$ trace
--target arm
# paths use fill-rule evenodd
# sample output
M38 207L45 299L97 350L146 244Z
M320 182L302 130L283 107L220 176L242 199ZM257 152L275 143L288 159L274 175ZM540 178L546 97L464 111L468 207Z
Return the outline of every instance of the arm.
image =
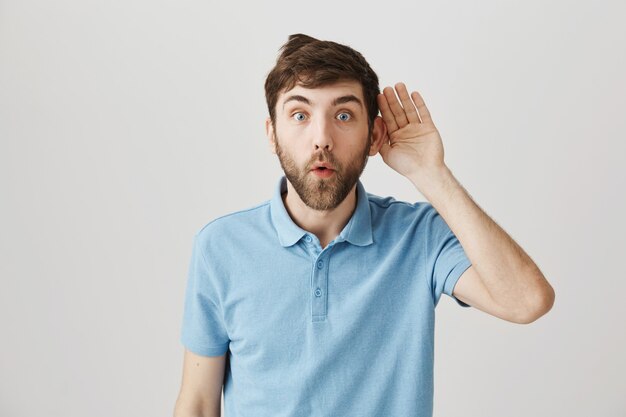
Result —
M463 301L493 315L515 323L526 324L534 321L549 311L554 303L555 294L553 289L537 266L519 245L474 202L466 191L458 182L448 168L444 166L440 170L411 180L441 215L459 240L472 264L464 273L456 284L453 295Z
M223 383L226 358L227 353L220 356L202 356L185 349L184 357L182 382L180 391L175 406L174 413L174 417L220 417L221 413L221 396Z
M472 264L459 279L453 293L459 299L493 315L517 323L530 323L551 309L555 298L555 292L537 266L514 240L478 207L454 177L444 162L444 151L441 138L433 123L429 112L420 94L414 91L410 97L404 83L395 84L402 106L391 88L387 86L377 100L386 129L382 130L382 139L377 145L385 163L411 181L440 214L458 239Z

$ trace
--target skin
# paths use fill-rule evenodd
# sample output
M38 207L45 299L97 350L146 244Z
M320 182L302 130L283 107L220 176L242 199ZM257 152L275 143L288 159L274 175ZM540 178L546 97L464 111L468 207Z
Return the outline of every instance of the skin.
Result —
M270 118L266 119L266 131L272 152L277 155L287 178L287 192L282 196L286 209L296 224L316 235L324 247L338 235L349 220L356 207L356 183L366 165L368 157L377 154L385 134L385 127L381 117L376 117L370 141L368 141L367 113L361 85L355 81L343 81L331 85L313 89L308 89L298 85L289 91L279 94L276 110L276 127L272 126ZM320 178L311 171L315 162L330 162L335 172L330 178ZM361 103L352 102L333 104L334 99L347 96L357 97ZM307 98L309 104L294 100L286 102L292 95Z
M266 119L266 130L272 152L277 155L287 177L287 192L283 197L287 210L296 224L316 235L324 247L338 235L349 220L356 206L355 184L369 156L380 154L385 164L411 181L418 191L427 198L458 239L472 264L463 274L454 288L453 295L471 306L508 321L524 324L534 321L551 310L555 297L555 292L537 266L521 247L475 203L445 163L442 139L420 94L414 90L410 95L404 83L397 83L394 89L386 86L376 99L382 116L375 119L371 141L367 144L367 121L365 108L354 103L333 105L333 99L352 94L363 102L362 87L355 81L343 81L322 88L308 89L298 86L279 95L276 110L276 126ZM322 180L309 170L319 160L331 162L337 170L336 175ZM287 100L294 95L305 97L310 104ZM350 119L340 114L348 110L355 116Z

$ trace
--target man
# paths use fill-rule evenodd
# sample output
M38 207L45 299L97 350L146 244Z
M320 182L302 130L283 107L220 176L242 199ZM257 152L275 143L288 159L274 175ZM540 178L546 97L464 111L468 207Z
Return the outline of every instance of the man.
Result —
M226 415L234 416L433 416L434 310L443 292L455 299L460 306L475 308L513 323L530 323L548 311L554 302L554 291L528 255L474 203L446 166L441 138L418 91L409 94L403 82L379 91L377 76L361 54L346 46L299 34L290 36L265 84L269 114L266 130L272 152L277 155L284 172L270 201L214 219L196 233L188 277L181 340L185 349L183 381L175 412L176 416L220 416L220 394L223 383ZM379 153L387 165L410 180L430 202L409 203L367 193L359 179L369 157Z

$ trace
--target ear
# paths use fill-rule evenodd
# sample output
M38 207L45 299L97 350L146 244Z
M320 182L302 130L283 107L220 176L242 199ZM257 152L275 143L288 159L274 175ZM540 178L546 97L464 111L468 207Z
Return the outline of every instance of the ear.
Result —
M269 141L269 143L270 151L274 154L276 154L276 144L275 139L274 128L271 122L271 118L267 116L265 123L265 125L266 135Z
M372 132L372 142L370 146L369 156L373 156L377 154L385 142L386 144L389 140L387 129L387 127L383 120L381 116L376 116L374 120L374 124Z

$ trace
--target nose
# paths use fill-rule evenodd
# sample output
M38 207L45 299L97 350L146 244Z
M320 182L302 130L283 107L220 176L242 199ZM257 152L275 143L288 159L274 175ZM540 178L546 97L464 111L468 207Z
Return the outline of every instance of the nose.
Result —
M315 128L313 134L313 140L314 150L322 149L326 149L329 151L331 151L333 147L333 141L332 137L331 126L329 122L323 118L319 118L316 124L314 122Z

